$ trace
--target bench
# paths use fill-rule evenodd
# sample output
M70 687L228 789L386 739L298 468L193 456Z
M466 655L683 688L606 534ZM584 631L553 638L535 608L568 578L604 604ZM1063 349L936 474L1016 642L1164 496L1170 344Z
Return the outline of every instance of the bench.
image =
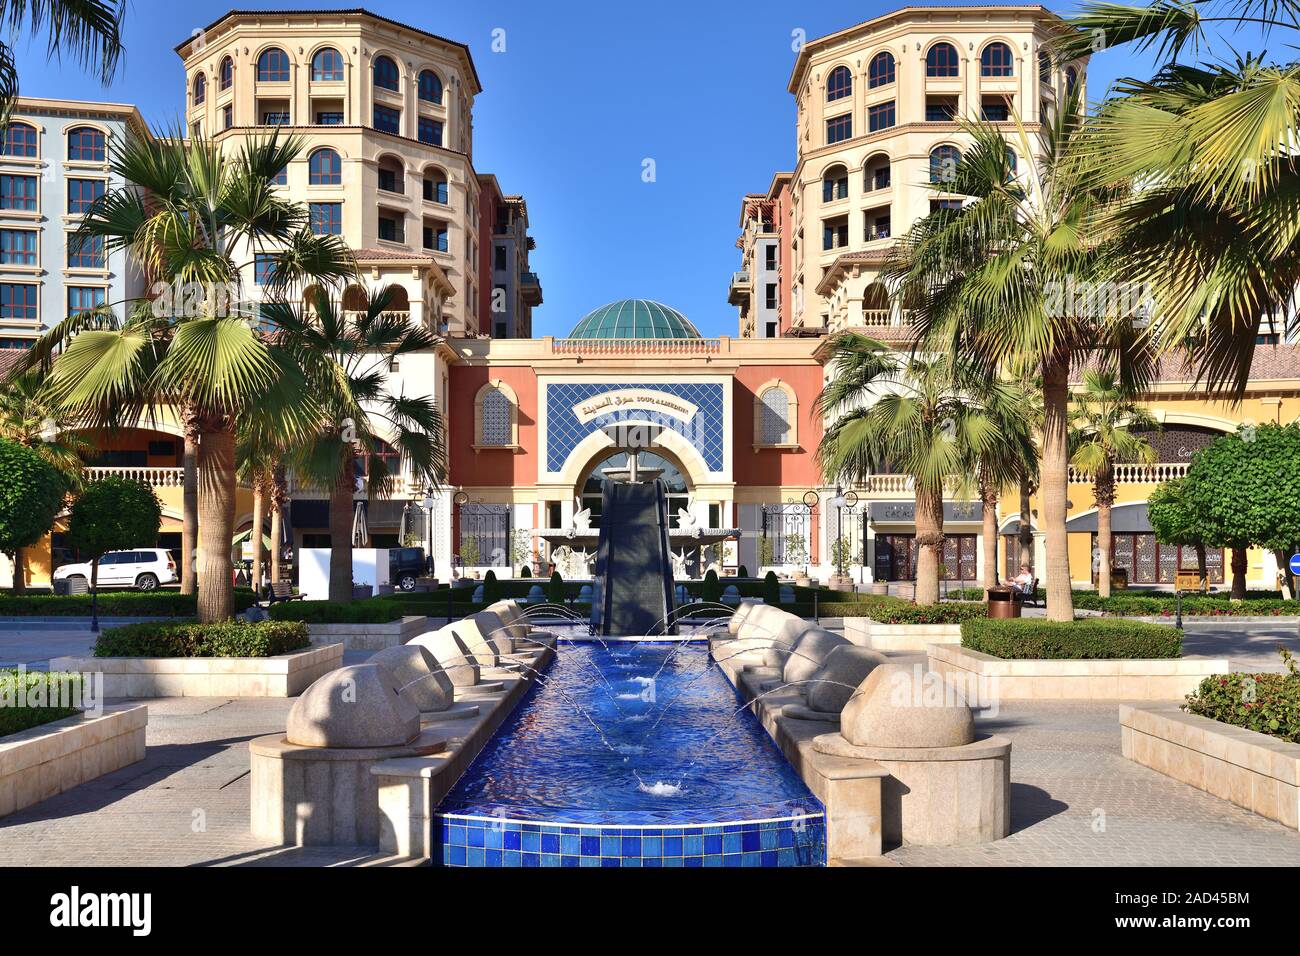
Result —
M1042 604L1037 597L1040 581L1036 576L1032 582L1030 590L1026 593L1017 586L1013 584L1012 586L1015 594L1022 605L1031 604L1036 607L1041 607Z
M270 592L268 602L268 604L274 604L280 602L296 600L303 600L305 595L292 591L292 583L285 581L271 583L269 588Z

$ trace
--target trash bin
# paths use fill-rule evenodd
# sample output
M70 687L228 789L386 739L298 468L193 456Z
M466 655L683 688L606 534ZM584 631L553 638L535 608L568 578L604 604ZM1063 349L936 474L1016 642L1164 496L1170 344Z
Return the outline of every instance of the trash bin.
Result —
M986 617L991 618L1019 618L1021 614L1021 603L1014 588L1006 586L996 586L988 589L988 595Z

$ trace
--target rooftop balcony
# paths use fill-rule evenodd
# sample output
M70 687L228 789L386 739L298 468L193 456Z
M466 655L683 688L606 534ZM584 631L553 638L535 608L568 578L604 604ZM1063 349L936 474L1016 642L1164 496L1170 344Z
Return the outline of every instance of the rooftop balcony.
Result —
M738 271L733 273L729 287L728 302L732 305L743 305L748 301L752 288L751 277L749 271Z
M530 272L522 272L519 277L520 289L525 303L532 306L542 305L543 298L540 280L536 273Z

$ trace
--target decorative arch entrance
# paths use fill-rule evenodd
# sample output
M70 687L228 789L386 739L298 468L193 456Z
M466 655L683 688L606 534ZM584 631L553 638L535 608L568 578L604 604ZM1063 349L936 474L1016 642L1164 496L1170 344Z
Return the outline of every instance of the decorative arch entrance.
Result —
M668 508L670 529L678 526L678 509L686 509L691 486L683 469L662 449L652 451L642 450L637 452L639 469L661 469L660 478L666 483L668 491ZM605 469L622 469L628 467L629 451L616 451L594 461L584 472L575 491L575 497L580 501L582 509L590 509L592 528L599 528L602 502L601 480Z

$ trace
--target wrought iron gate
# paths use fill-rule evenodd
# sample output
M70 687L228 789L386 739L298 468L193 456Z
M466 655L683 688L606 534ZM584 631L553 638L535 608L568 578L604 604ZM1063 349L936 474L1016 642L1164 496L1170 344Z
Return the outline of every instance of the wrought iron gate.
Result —
M774 565L801 565L810 562L811 534L811 515L808 507L800 502L781 505L765 505L762 510L762 536L769 544L772 556L770 563Z
M510 510L507 504L463 504L459 506L458 519L459 536L458 549L462 564L467 566L478 565L504 566L510 564Z

